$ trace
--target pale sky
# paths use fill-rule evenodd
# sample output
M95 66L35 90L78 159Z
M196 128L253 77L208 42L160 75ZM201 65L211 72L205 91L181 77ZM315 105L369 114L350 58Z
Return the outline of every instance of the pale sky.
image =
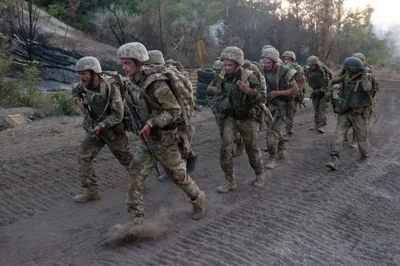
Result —
M354 8L358 7L363 10L369 3L375 10L373 14L372 19L373 24L400 24L400 11L399 13L400 5L400 1L394 0L346 0L345 5L350 8Z

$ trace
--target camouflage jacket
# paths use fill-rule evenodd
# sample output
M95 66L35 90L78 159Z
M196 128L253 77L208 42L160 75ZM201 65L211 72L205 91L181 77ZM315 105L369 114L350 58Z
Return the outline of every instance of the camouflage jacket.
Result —
M107 86L103 80L99 87L95 88L86 88L82 82L75 85L72 89L72 95L75 101L79 100L83 101L85 96L88 92L88 90L95 92L101 92L101 87L107 88L103 94L105 99L108 100L108 94L110 98L109 99L108 112L105 112L104 118L101 121L105 126L110 128L122 122L124 115L124 108L122 99L120 91L117 83L111 83L111 92L109 93Z
M300 92L304 89L305 81L305 76L303 68L298 64L294 62L290 62L283 64L291 69L293 69L297 72L296 73L294 77L294 78L299 88Z
M155 74L147 75L144 73L139 81L135 82L132 78L131 83L128 89L130 94L138 105L144 123L146 123L153 128L161 129L171 125L175 122L178 122L181 118L181 108L178 102L170 88L167 82L167 77L161 74Z

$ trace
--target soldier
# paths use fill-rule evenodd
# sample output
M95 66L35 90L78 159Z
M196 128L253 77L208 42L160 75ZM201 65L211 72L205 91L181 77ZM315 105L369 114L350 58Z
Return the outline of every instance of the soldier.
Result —
M285 119L286 125L286 141L290 141L294 140L294 134L293 129L294 117L297 111L297 106L303 104L304 95L305 91L305 78L303 69L296 61L296 56L294 52L290 51L284 51L283 57L284 65L296 71L295 77L294 77L299 89L299 94L295 97L294 97L293 101L289 101L287 107L287 111Z
M335 141L331 144L330 159L326 166L333 170L337 170L342 146L346 132L352 126L357 139L360 153L361 153L360 162L364 166L368 164L369 140L369 123L371 111L373 88L371 84L371 76L364 72L362 61L358 58L354 57L349 57L344 60L344 66L346 74L330 81L328 87L328 91L324 97L328 98L332 97L333 84L341 84L342 88L337 98L334 99L333 106L334 112L338 114L335 136Z
M82 187L86 189L82 194L75 196L73 200L80 203L100 199L100 194L93 166L93 161L104 146L107 145L110 150L124 167L129 171L129 166L132 161L132 155L129 150L128 145L128 139L125 133L123 120L124 114L124 109L119 86L117 82L109 76L101 75L102 70L99 61L93 57L83 57L77 61L76 68L82 83L72 89L72 93L76 105L85 115L84 126L88 133L82 142L79 149L79 172L82 182Z
M361 60L363 64L364 72L372 74L371 66L365 63L365 56L361 53L355 53L351 56L354 57L356 57L360 59ZM353 133L351 147L356 148L357 148L357 145L356 134ZM343 67L339 73L338 77L343 75L346 74L346 71L344 67ZM348 129L347 132L346 131L344 142L347 143L349 142L348 133ZM334 88L339 89L339 84L336 84Z
M130 169L131 183L127 195L126 201L131 218L124 226L133 226L142 224L144 215L144 188L146 179L151 173L153 166L151 155L145 144L145 141L151 144L154 154L153 154L164 169L167 175L171 177L172 181L190 198L193 208L192 218L196 220L200 219L204 216L205 204L205 195L187 173L185 162L182 158L178 142L180 126L183 124L185 119L191 119L183 116L183 110L176 97L169 86L168 79L164 74L151 72L151 69L147 70L143 65L149 58L146 48L143 44L136 42L132 42L120 46L117 52L117 56L121 60L122 66L126 74L131 80L131 86L129 90L130 95L138 105L143 120L144 126L139 133L140 137L144 140L136 149Z
M149 52L148 50L149 59L146 63L145 61L145 65L165 65L165 62L164 57L161 51L157 50L150 50Z
M294 70L282 65L278 63L279 56L279 52L274 49L270 48L263 51L262 56L265 68L265 79L267 83L268 91L268 107L273 115L267 135L267 149L270 156L265 167L271 169L275 168L277 159L285 159L284 145L284 141L281 130L281 127L284 121L285 113L288 103L293 97L299 93L298 87L294 77L296 73Z
M329 80L333 79L333 74L331 70L321 62L319 61L318 57L314 56L310 56L307 60L307 65L310 67L305 71L307 81L312 90L311 97L315 114L314 117L314 121L315 125L309 130L316 130L320 133L324 133L327 122L326 114L327 104L324 96L326 92L326 88Z
M273 49L277 50L274 46L270 45L265 45L262 47L261 54L261 58L262 56L262 54L264 50L269 49ZM278 62L279 64L283 64L283 61L279 58L278 57ZM263 66L264 65L263 60L264 59L261 59L260 62Z
M216 99L222 96L222 94L219 90L218 88L224 77L225 71L221 74L221 70L223 70L224 66L223 62L222 62L218 57L213 66L213 70L215 71L215 75L213 80L208 86L207 90L214 94L214 103ZM239 132L238 132L234 140L234 144L233 151L235 157L237 157L243 154L244 148L244 143L242 138ZM222 139L223 131L223 126L224 122L217 110L215 109L213 104L212 110L215 116L221 139Z
M242 136L247 154L251 165L255 172L256 178L252 185L261 188L264 184L264 175L262 158L259 146L260 117L263 111L259 105L265 103L266 95L265 88L262 87L259 81L252 72L243 68L244 60L244 55L242 50L234 46L225 48L222 52L221 59L224 64L225 75L219 86L221 92L221 96L215 106L216 110L222 117L223 127L222 141L220 155L220 163L225 175L227 182L217 187L218 191L224 193L237 188L236 178L234 172L233 148L234 140L238 132Z
M194 133L194 129L186 132L186 138L188 141L188 152L181 151L182 157L186 160L188 173L194 172L197 159L197 155L195 153L191 148L191 144ZM149 60L145 62L145 66L151 67L162 66L166 65L162 52L158 50L148 50ZM175 61L169 60L167 66L170 67L174 67L179 71L184 73L183 68L178 69L176 66L177 65ZM159 181L165 181L169 179L169 176L164 172L158 177ZM191 114L193 111L191 109Z

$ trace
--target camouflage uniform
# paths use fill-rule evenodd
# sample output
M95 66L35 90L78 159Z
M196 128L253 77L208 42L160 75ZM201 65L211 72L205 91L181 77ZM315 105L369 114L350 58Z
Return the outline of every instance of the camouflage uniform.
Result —
M296 71L295 80L299 88L299 95L292 100L287 103L286 115L285 119L287 139L292 141L294 137L293 127L294 117L297 112L297 106L303 103L304 93L304 88L305 78L303 69L298 63L294 61L283 64L287 67ZM288 56L295 60L296 60L295 54L290 51L286 51L283 55L283 57Z
M347 108L338 113L337 124L335 135L335 139L331 146L330 154L331 158L327 166L333 170L337 169L343 142L348 129L352 127L358 143L359 150L361 154L360 163L364 165L368 164L369 146L369 120L370 120L372 99L371 95L372 91L371 78L367 73L363 73L362 64L361 60L355 57L345 58L344 65L347 67L353 72L354 76L350 78L346 75L343 75L330 81L328 87L329 88L328 92L331 92L333 85L341 83L343 87L339 94L340 98L344 99L348 106Z
M268 129L266 143L267 141L267 150L270 156L265 168L274 169L276 162L276 160L285 158L284 148L285 142L282 133L282 125L285 123L284 118L288 116L287 112L290 108L289 105L293 105L293 96L283 96L274 99L272 103L268 103L268 107L273 117ZM268 58L277 63L277 67L271 70L265 70L265 78L268 88L268 93L273 91L286 90L289 83L293 81L296 71L278 63L279 52L273 49L264 50L263 58Z
M363 63L363 67L366 72L371 74L372 76L372 69L370 65L365 63L365 57L363 54L359 53L355 53L351 56L359 58ZM350 146L354 148L357 148L358 144L357 145L356 135L354 131L353 130L352 142ZM338 75L339 77L345 75L346 73L346 71L344 67L340 70L340 71ZM348 133L348 129L345 135L344 142L349 142ZM351 128L350 126L349 130Z
M223 132L224 117L220 117L222 116L213 108L215 102L218 98L222 96L221 92L218 89L220 81L222 81L225 71L223 70L224 66L223 62L219 59L217 59L214 64L213 69L215 71L215 75L214 78L210 84L209 83L208 90L209 90L216 92L215 93L212 105L211 103L211 108L215 116L216 121L219 131L222 140ZM233 154L235 157L239 156L243 153L244 149L244 144L243 139L240 134L239 132L238 132L234 140Z
M123 121L124 113L124 109L118 84L105 75L101 75L102 81L99 87L91 87L85 88L82 82L72 88L72 94L75 101L85 99L90 109L90 116L95 120L98 125L101 125L101 130L97 140L93 135L87 134L81 144L79 150L79 174L81 179L82 187L86 188L86 192L75 197L74 200L78 202L85 202L92 199L94 195L98 195L97 180L94 172L93 161L104 146L107 145L110 150L123 166L128 170L129 166L133 159L128 147L128 139L125 133ZM77 71L85 70L90 68L87 63L87 57L77 62ZM94 73L101 74L101 69ZM107 83L112 86L108 87ZM94 59L89 59L89 62ZM106 83L106 80L111 81ZM109 102L107 107L107 100Z
M225 99L216 103L215 108L219 110L217 111L221 116L221 121L223 121L222 140L220 155L220 163L225 175L227 182L216 189L220 192L225 192L236 189L236 179L234 173L234 167L233 152L234 140L238 132L242 136L249 161L256 174L256 179L253 184L258 187L264 186L264 180L263 165L261 153L259 146L260 117L262 112L260 105L266 102L266 93L265 88L261 86L260 82L252 72L241 67L244 63L244 59L243 50L234 46L223 49L221 57L222 60L231 60L235 62L239 68L234 74L225 74L219 88L221 93L220 99ZM237 82L239 80L250 83L250 92L246 95L241 91Z
M191 126L192 127L180 130L180 138L184 144L180 145L181 153L182 157L186 160L188 173L192 173L195 169L195 165L197 160L197 156L191 148L192 141L195 131L195 127ZM159 66L164 66L175 69L180 72L187 78L188 74L179 63L172 60L168 60L166 64L164 57L161 51L157 50L148 50L149 60L145 62L145 66L152 68ZM164 181L170 178L165 172L159 178L160 181ZM190 110L188 110L190 117L193 113L193 106L191 106Z
M332 71L326 66L321 62L320 62L316 56L310 56L307 60L307 65L317 65L317 69L313 70L309 67L306 73L307 81L309 85L313 90L311 96L312 101L315 114L314 119L315 126L311 130L317 130L321 133L325 132L324 128L327 123L326 110L328 106L324 96L326 91L326 87L329 80L328 77L329 74L333 75Z
M179 133L180 125L184 123L181 107L170 88L167 82L168 78L162 74L148 74L145 70L141 72L141 78L136 82L132 78L131 87L128 89L130 94L138 105L143 121L151 127L149 139L152 147L154 151L154 155L167 174L180 189L192 200L193 208L193 219L200 219L204 214L204 203L205 197L204 192L200 191L197 185L187 173L186 166L181 154L179 146ZM151 173L154 166L152 162L151 156L145 144L142 142L136 149L130 169L131 182L126 199L128 210L132 215L131 223L135 225L139 225L143 223L144 210L144 194L145 180ZM140 62L144 62L148 60L148 56L146 48L140 43L135 42L125 44L120 47L117 52L118 58L134 59Z

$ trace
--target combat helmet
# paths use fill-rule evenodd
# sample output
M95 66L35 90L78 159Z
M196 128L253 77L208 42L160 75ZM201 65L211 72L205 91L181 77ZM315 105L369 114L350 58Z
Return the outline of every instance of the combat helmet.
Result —
M119 47L117 51L117 56L119 59L124 58L129 58L134 59L140 62L145 62L149 60L149 56L146 47L142 44L138 42L130 42L132 43L127 43Z
M353 56L354 57L349 57L344 60L344 68L347 69L348 69L353 72L361 72L359 71L363 70L363 65L362 61L358 58Z
M279 62L279 56L280 56L278 51L276 49L272 48L268 48L264 50L263 51L261 57L264 58L268 58L275 62Z
M351 56L353 57L357 57L358 58L363 62L365 61L365 56L361 53L355 53Z
M213 66L213 70L217 72L219 72L223 69L224 65L222 61L219 59L217 60L216 60Z
M79 71L91 70L95 73L101 74L102 70L100 63L97 58L91 56L87 56L80 59L76 62L76 69L77 73Z
M283 53L283 57L289 57L293 59L295 62L296 60L296 56L294 52L292 51L286 51Z
M319 60L318 57L313 55L313 56L308 57L307 60L307 65L317 65L319 64Z
M157 50L151 50L147 52L149 53L148 54L149 58L146 62L146 64L153 64L164 65L165 63L164 57L161 51Z
M239 48L235 46L229 46L231 47L227 47L222 51L221 56L221 61L225 60L223 59L232 60L236 62L241 66L244 64L244 55L243 51Z

